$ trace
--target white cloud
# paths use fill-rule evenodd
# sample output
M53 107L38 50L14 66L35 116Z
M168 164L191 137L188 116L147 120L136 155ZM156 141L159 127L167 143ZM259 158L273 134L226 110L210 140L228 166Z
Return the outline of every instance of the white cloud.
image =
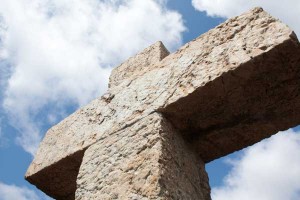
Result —
M228 18L234 16L238 15L254 7L260 6L273 15L289 25L293 29L294 29L296 33L300 36L300 25L299 27L300 15L299 13L300 9L300 0L284 0L286 1L278 0L236 0L192 0L192 3L195 8L200 11L204 11L210 16L216 16Z
M29 189L25 187L20 187L13 185L8 185L1 182L0 183L0 200L49 200L52 198L47 197L44 195L39 195L32 190Z
M159 0L85 0L2 0L0 6L0 56L2 60L0 64L1 72L5 71L7 75L0 78L3 101L3 106L15 128L19 130L18 142L27 152L34 153L41 138L40 128L43 124L61 117L54 113L63 113L67 105L83 105L105 91L111 68L123 60L158 40L162 40L170 50L175 50L181 43L181 35L185 28L180 14L166 8L165 1ZM43 117L49 113L48 117Z
M288 131L279 133L273 136L269 139L263 141L245 150L240 159L230 161L233 168L224 180L224 185L218 188L212 188L212 200L254 200L252 199L260 200L296 200L300 199L300 133L296 133L290 129Z

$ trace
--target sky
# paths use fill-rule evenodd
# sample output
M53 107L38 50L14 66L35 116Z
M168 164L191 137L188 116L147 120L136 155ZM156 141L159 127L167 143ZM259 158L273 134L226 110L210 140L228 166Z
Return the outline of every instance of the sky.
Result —
M44 200L50 198L25 181L24 175L43 136L49 128L79 108L106 91L109 74L113 68L131 56L157 41L161 40L172 53L183 44L206 32L229 18L240 14L256 6L260 6L287 24L300 36L300 0L285 0L284 4L279 0L157 0L4 0L0 0L0 7L0 194L0 200ZM300 127L294 127L250 147L212 162L206 165L210 180L213 200L255 199L260 200L300 200Z

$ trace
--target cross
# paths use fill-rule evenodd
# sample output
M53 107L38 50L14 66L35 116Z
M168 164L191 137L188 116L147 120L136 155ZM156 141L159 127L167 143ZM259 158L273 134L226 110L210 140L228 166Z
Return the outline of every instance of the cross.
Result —
M256 143L278 132L300 124L300 44L295 33L284 24L271 16L260 8L255 8L239 16L230 19L185 45L171 55L161 42L156 43L114 69L110 77L108 92L77 111L49 130L40 145L36 155L26 174L26 179L50 196L59 200L112 199L134 199L138 200L155 199L177 199L210 200L210 188L205 167L206 163Z

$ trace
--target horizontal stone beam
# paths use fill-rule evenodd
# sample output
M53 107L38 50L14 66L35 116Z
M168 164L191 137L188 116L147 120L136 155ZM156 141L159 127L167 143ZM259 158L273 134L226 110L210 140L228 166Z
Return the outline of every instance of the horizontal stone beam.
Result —
M59 164L63 160L84 150L96 142L130 126L154 112L161 112L186 139L199 154L207 162L252 144L281 130L300 124L299 109L300 102L296 98L299 94L299 82L300 46L295 34L288 27L265 12L260 8L256 8L246 13L229 20L185 45L176 52L166 57L160 62L152 64L150 68L141 74L137 71L130 72L129 76L124 76L124 80L112 85L106 94L82 108L49 130L42 142L35 158L28 170L26 176L33 184L39 185L38 178L44 170ZM49 188L52 181L42 183ZM55 177L61 179L64 177Z
M247 62L241 63L236 69L230 70L186 96L175 101L174 103L168 104L160 110L183 135L204 161L208 162L249 146L258 142L276 133L296 126L300 124L300 46L294 34L291 34L291 38L262 54L254 57ZM228 55L235 56L235 52L228 51ZM225 69L228 65L224 63Z

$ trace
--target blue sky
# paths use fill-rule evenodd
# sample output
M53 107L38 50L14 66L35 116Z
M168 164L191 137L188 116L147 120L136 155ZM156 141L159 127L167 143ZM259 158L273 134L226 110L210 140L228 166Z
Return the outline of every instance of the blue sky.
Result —
M225 0L221 1L205 0L146 0L142 1L134 0L92 0L86 1L70 0L2 0L0 4L0 125L0 200L26 200L30 199L37 200L48 199L45 195L24 180L24 175L33 157L34 152L47 129L58 122L81 106L105 92L110 72L112 68L144 48L161 39L170 51L174 51L180 46L221 23L227 18L240 14L255 6L262 6L266 10L286 23L300 36L300 2L296 0L286 0L284 4L278 0L253 1L241 0ZM212 196L214 200L241 199L275 200L284 199L293 200L300 199L300 144L299 127L278 134L269 139L244 150L210 163L206 165L212 189Z

